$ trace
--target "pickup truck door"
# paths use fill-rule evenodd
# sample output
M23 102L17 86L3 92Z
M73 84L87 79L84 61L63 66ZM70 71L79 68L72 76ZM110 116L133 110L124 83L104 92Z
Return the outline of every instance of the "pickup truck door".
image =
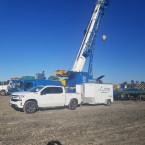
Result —
M60 106L64 106L65 102L65 93L63 88L61 87L46 87L45 89L41 91L40 96L38 102L38 106L41 107L47 107Z

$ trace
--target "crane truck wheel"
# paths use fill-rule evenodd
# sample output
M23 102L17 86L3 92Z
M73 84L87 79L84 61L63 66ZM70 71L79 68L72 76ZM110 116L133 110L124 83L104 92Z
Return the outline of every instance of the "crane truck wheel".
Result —
M69 104L68 108L71 110L75 110L77 108L78 102L77 100L73 99L72 99Z
M0 93L1 96L5 96L6 95L6 91L4 90L3 89Z
M25 104L23 109L26 114L31 114L36 112L38 107L37 108L37 103L34 101L27 101Z

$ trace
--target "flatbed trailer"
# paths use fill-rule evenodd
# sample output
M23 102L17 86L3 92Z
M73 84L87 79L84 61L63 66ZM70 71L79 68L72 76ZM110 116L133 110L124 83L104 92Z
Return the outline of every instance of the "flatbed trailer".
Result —
M145 100L145 90L143 89L124 89L120 90L114 90L114 100Z

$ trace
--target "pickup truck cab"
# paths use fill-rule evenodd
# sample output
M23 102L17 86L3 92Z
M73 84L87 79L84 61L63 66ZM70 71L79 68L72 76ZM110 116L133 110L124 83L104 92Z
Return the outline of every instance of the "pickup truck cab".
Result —
M14 108L21 109L23 109L25 113L30 114L36 112L38 109L43 108L67 107L72 110L74 110L78 107L77 106L81 104L81 94L77 93L67 93L65 92L65 88L62 86L36 86L28 91L20 92L16 92L11 94L10 99L10 106Z

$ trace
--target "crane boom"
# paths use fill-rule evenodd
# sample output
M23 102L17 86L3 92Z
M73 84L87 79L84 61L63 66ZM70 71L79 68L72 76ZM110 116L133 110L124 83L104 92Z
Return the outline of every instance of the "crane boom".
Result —
M99 24L100 21L104 13L104 11L106 7L109 3L110 0L98 0L98 1L96 4L95 9L92 16L90 21L86 32L82 43L78 54L73 67L72 70L72 71L63 70L59 70L55 71L55 75L59 77L65 77L69 78L65 80L66 87L67 86L74 87L78 84L84 83L87 82L93 82L93 72L92 70L93 58L94 42L97 30L98 30ZM83 70L87 57L89 57L90 58L88 72L83 72Z
M98 0L98 2L96 4L95 9L93 13L92 17L90 21L85 35L81 46L78 54L73 67L72 70L74 72L82 72L86 61L88 55L84 55L85 52L90 52L89 50L93 49L91 48L93 44L94 39L98 28L101 17L100 14L102 14L101 11L101 7L102 9L101 4L105 3L104 2L104 0Z

